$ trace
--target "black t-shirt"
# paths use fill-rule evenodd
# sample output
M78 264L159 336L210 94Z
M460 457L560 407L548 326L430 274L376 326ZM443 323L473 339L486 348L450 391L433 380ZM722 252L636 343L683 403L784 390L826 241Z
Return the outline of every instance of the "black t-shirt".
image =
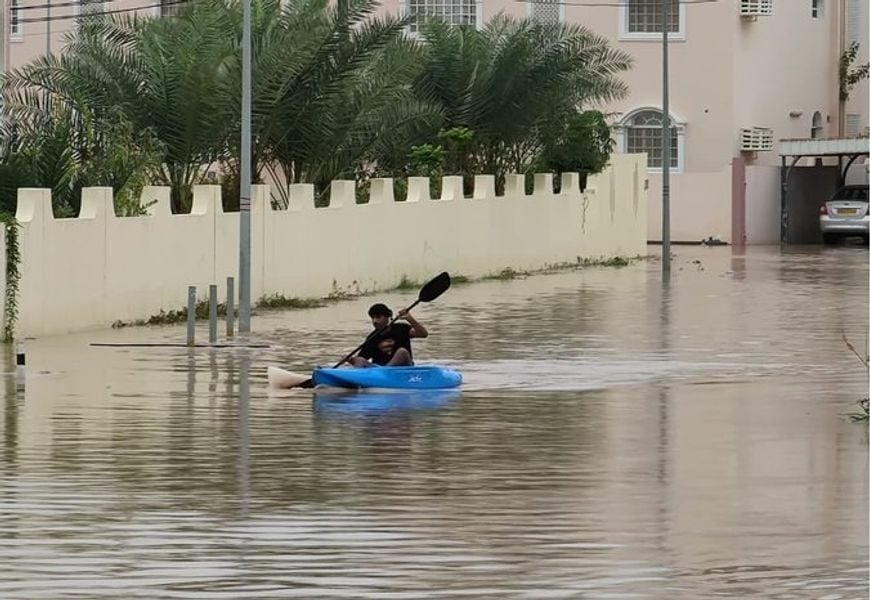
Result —
M381 332L374 335L364 345L360 352L361 357L372 360L375 364L384 365L388 363L399 348L405 348L411 355L411 325L404 323L394 323Z

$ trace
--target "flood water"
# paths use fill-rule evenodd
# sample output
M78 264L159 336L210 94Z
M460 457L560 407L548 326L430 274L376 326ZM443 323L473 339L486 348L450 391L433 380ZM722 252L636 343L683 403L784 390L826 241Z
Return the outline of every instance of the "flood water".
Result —
M433 333L414 345L417 361L454 365L467 379L459 394L399 399L313 400L310 391L275 396L266 389L267 364L301 371L337 360L367 334L367 297L312 310L268 313L255 317L250 341L271 346L253 349L113 348L90 346L94 342L183 342L183 326L114 330L27 341L28 377L24 392L16 389L11 356L7 355L0 460L0 598L671 598L860 599L868 598L868 442L867 426L846 417L867 394L867 372L840 339L844 332L861 352L866 348L868 324L868 254L861 247L733 250L677 247L671 286L662 288L658 261L459 286L414 313ZM383 296L394 308L412 302L414 291Z

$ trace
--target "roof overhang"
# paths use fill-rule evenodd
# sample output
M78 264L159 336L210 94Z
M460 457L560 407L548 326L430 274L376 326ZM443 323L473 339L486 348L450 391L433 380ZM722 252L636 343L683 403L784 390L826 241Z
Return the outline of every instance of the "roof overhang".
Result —
M801 157L844 156L851 156L870 155L870 138L834 138L832 139L788 139L780 140L780 147L779 152L780 156Z

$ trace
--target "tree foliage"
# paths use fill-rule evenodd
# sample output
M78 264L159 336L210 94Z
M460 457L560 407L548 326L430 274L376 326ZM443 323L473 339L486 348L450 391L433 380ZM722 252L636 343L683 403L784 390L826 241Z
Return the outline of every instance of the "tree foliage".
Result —
M321 192L335 178L404 177L423 167L429 172L463 174L469 183L474 173L522 173L539 164L544 153L555 169L558 153L582 152L594 170L605 158L601 120L584 130L577 111L623 97L628 89L619 77L631 64L630 57L581 25L549 25L497 16L479 30L431 20L425 24L421 42L405 36L405 18L375 15L377 0L292 0L254 0L253 17L252 173L254 181L271 180L277 204L286 204L291 183L310 182ZM171 18L88 17L69 38L65 52L43 57L8 75L2 85L7 124L0 136L0 193L8 204L10 191L23 184L51 187L58 211L75 213L81 186L110 185L120 197L135 195L144 183L171 185L173 211L189 211L193 185L211 181L210 174L219 171L229 196L238 197L240 164L241 6L238 0L195 0ZM587 131L593 136L584 147L578 137ZM558 164L576 163L575 157L563 157Z

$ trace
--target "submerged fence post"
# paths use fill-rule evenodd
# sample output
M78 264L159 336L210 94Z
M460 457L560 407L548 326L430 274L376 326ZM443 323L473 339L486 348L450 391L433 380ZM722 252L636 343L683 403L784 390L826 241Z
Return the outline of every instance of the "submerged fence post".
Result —
M195 312L196 308L196 286L188 286L187 321L187 346L194 346L195 342L195 324L196 316Z
M229 338L234 336L234 289L234 277L227 277L227 289L226 312L227 310L226 319L226 334Z
M215 343L217 338L217 285L213 284L209 284L209 343Z

